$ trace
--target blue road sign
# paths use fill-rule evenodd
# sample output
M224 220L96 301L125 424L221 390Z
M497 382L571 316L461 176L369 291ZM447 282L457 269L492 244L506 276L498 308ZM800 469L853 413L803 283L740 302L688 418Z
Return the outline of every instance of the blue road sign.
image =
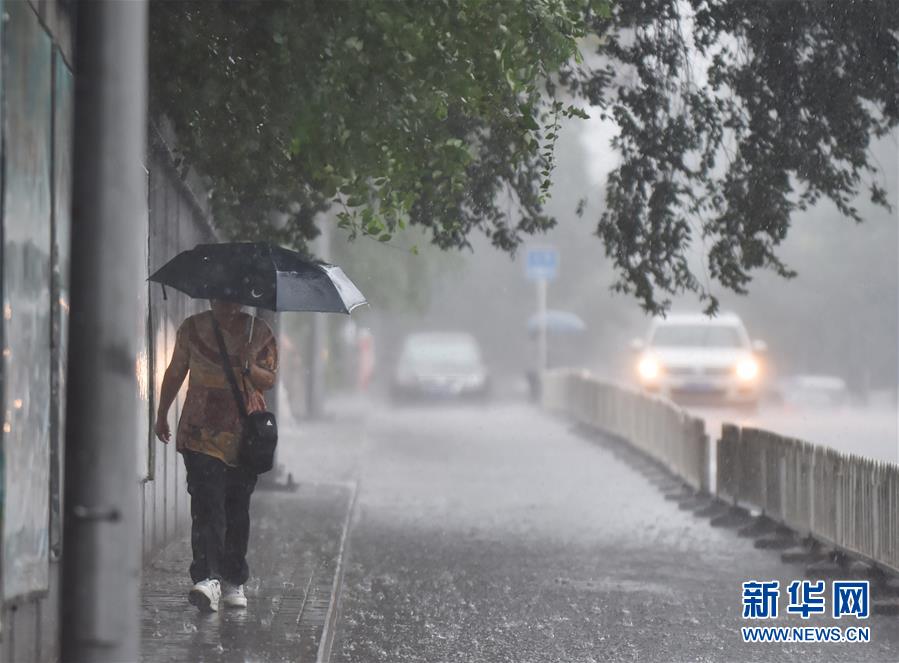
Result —
M526 261L526 271L528 279L533 280L552 280L558 275L559 261L559 255L557 249L544 247L542 248L531 248L527 250Z

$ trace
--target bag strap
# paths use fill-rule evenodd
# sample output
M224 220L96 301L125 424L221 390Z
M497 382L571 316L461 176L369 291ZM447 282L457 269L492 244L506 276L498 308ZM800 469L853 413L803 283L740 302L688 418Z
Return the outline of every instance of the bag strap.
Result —
M229 383L234 398L241 416L245 422L248 418L248 414L245 402L239 388L230 362L222 333L219 324L213 315L212 322L218 346L223 369Z

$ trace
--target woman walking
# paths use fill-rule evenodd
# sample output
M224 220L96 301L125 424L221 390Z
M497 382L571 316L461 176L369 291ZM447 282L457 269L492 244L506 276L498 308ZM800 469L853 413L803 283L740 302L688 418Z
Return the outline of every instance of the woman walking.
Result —
M167 414L185 379L189 375L188 392L177 428L176 445L184 460L191 503L192 528L191 537L193 559L189 573L194 584L189 594L189 601L203 611L217 611L220 603L232 608L246 608L247 602L243 587L250 574L246 559L250 527L249 504L256 482L256 473L238 463L242 418L225 371L216 330L220 331L230 365L238 380L249 413L266 409L262 393L274 387L278 363L276 340L268 324L242 311L239 304L212 299L211 310L186 318L178 330L172 358L163 379L155 428L156 437L167 444L171 437Z

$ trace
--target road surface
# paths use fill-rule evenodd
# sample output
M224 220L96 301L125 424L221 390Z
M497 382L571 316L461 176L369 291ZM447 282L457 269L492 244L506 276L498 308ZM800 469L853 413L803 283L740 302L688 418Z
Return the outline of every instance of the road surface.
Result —
M433 406L390 410L376 406L351 409L332 407L336 421L301 426L281 457L303 481L358 482L357 503L349 533L332 661L355 663L431 661L515 662L818 660L891 661L899 659L899 630L895 618L876 616L868 620L873 640L869 645L742 644L741 583L748 579L778 579L782 586L803 576L803 566L783 564L776 553L755 549L751 542L670 503L647 478L602 445L575 433L569 424L522 403L504 403L495 407ZM796 625L798 617L777 619L774 625ZM812 618L807 624L824 626L826 620Z
M846 407L827 409L787 410L782 408L762 406L758 412L750 415L726 409L702 408L687 408L706 419L708 431L714 435L720 434L721 423L727 421L764 429L788 436L792 436L813 443L831 447L839 451L856 454L894 463L899 462L899 444L897 434L897 410L885 407L858 408Z

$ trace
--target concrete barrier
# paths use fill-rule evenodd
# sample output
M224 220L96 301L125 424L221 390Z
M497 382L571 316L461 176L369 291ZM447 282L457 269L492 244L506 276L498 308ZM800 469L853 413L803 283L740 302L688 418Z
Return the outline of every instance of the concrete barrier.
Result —
M556 370L544 374L542 388L542 401L545 408L567 414L582 422L628 442L663 465L692 488L701 492L708 492L709 460L709 446L703 420L693 417L671 402L661 398L648 395L629 388L601 381L582 371L568 370Z
M840 452L764 430L724 424L716 448L716 496L723 502L759 513L799 534L873 563L886 570L899 574L899 466ZM655 459L697 491L707 492L710 461L708 440L702 420L692 417L670 401L596 379L585 371L559 370L544 374L542 394L544 408L563 413L629 443Z
M730 503L755 510L805 537L809 537L895 572L899 572L899 526L895 520L899 511L899 466L840 452L762 430L725 425L717 445L717 493L720 498Z

